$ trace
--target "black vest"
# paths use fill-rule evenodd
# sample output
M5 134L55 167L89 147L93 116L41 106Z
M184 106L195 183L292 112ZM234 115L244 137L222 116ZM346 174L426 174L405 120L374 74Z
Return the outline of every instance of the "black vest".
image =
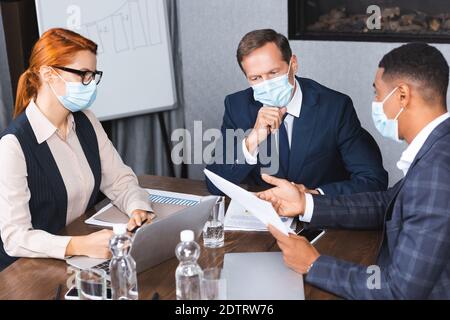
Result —
M0 138L8 134L13 134L18 140L23 151L26 163L28 176L27 181L31 196L29 203L32 225L34 229L43 230L53 234L60 232L66 226L67 208L67 192L63 180L53 156L46 141L39 145L25 112L23 112L19 117L14 120L7 130L0 135ZM76 133L84 153L87 159L94 176L95 184L88 206L90 208L95 205L98 199L101 180L101 166L98 143L95 131L90 121L85 114L81 112L73 113L76 127ZM15 261L17 258L10 257L5 251L1 237L0 238L0 271Z

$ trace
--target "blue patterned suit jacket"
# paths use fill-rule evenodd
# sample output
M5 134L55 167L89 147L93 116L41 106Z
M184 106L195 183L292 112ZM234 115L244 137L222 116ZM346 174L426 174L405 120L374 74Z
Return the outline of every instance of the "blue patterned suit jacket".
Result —
M373 271L368 272L367 267L339 260L329 256L321 256L316 262L305 279L309 283L347 299L450 299L450 119L447 119L432 132L419 152L405 177L392 188L385 192L363 193L352 195L332 197L314 197L314 212L310 226L330 228L365 229L383 229L383 240L377 261L380 271L380 287L373 289Z

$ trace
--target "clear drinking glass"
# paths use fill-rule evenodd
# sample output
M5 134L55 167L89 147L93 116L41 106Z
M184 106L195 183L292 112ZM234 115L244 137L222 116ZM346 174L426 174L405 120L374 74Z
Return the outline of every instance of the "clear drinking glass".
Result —
M224 277L224 271L220 268L211 268L203 270L203 276L201 282L201 294L202 300L226 300L227 294L226 280Z
M203 230L203 238L204 246L208 248L219 248L224 246L224 228L223 219L224 213L223 215L224 207L224 197L221 197L218 202L214 205L210 219L205 223Z
M79 271L76 276L76 282L78 291L79 299L82 300L106 300L106 291L107 287L106 276L107 276L105 270L90 269Z

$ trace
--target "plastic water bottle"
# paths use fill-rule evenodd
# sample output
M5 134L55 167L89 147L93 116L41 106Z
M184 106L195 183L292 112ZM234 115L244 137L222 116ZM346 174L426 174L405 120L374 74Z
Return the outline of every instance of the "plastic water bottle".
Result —
M177 300L201 300L201 281L203 274L203 272L197 261L200 255L200 247L194 240L194 232L190 230L181 231L180 238L181 242L177 246L175 250L176 255L180 262L176 270L176 292Z
M130 253L132 242L132 238L127 233L127 225L117 224L119 225L114 225L113 232L114 230L114 235L110 242L110 249L113 255L110 264L111 287L112 291L112 300L138 300L138 292L136 270L136 264Z

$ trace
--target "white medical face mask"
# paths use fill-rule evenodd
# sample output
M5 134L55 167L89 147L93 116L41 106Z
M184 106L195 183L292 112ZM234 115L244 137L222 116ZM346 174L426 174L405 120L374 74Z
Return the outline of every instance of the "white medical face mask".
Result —
M388 119L384 111L384 104L394 93L398 88L397 86L393 91L391 91L381 103L376 101L372 102L372 118L375 126L382 136L393 140L400 143L403 140L400 140L398 130L398 118L403 111L405 109L401 107L401 109L394 119Z
M96 98L97 92L97 85L93 79L88 85L85 85L81 82L69 82L62 78L59 73L55 71L58 76L65 82L66 94L61 96L57 95L53 87L49 84L53 92L64 107L73 113L84 110L90 107Z
M287 106L291 99L294 86L289 83L289 74L291 66L291 62L290 61L288 72L285 74L276 78L264 81L264 82L252 86L254 93L254 99L258 101L267 106L279 107L281 108Z

